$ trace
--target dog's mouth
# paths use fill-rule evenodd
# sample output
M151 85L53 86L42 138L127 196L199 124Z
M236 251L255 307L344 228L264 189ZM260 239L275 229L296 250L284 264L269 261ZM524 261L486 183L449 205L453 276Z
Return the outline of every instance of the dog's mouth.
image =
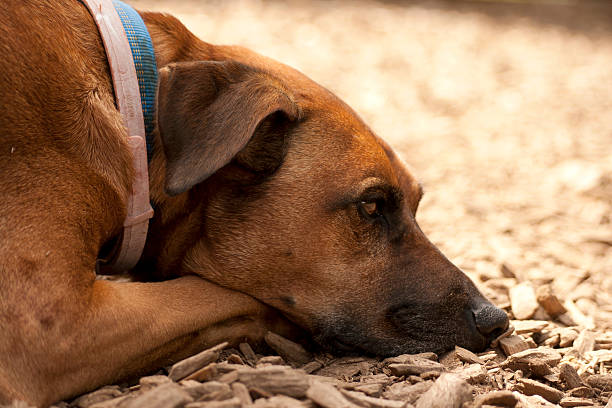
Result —
M437 340L429 339L425 341L403 336L383 338L379 338L368 336L364 336L358 339L353 336L347 337L341 335L323 336L314 336L315 342L324 350L339 356L345 356L364 355L384 357L396 356L402 354L412 354L424 352L432 352L440 354L452 349L455 343L454 336L449 335ZM472 349L477 350L484 349L486 344L489 344L489 339L483 340L476 346L469 344L459 344Z
M408 353L433 352L437 354L443 353L458 345L476 351L483 350L499 334L497 330L485 336L477 331L472 319L464 321L456 316L451 316L445 319L440 318L415 321L398 326L380 321L372 325L351 319L340 318L336 315L327 325L321 322L313 332L313 340L323 349L337 355L367 355L385 357Z
M327 340L326 348L328 348L336 354L341 355L347 355L368 354L372 354L367 352L361 348L357 346L347 342L338 337L334 337Z
M430 342L420 342L403 335L392 336L392 335L381 338L374 336L366 331L359 330L355 325L344 324L325 327L327 328L317 332L312 336L315 343L324 350L338 356L344 356L365 355L386 357L393 356L405 353L416 353L424 351L428 351L441 352L447 349L447 345L435 345Z
M314 337L315 342L324 350L338 356L347 356L364 355L384 357L388 357L408 353L417 353L427 351L432 351L436 353L441 353L449 349L449 345L419 344L415 344L408 339L394 338L377 338L369 336L360 336L358 339L356 335L347 336L339 335L331 335L325 336L319 335Z

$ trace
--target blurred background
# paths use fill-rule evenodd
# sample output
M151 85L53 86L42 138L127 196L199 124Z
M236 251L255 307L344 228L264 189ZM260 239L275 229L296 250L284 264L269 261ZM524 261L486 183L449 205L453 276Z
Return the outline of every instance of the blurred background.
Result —
M571 308L579 324L612 330L612 1L564 0L516 1L452 1L448 2L303 0L263 1L130 0L139 9L163 11L179 17L199 38L214 44L240 44L299 69L343 98L364 118L378 134L390 142L410 164L427 191L417 219L429 237L489 295L501 306L508 306L508 288L521 281L530 280L535 286L550 283L559 297Z

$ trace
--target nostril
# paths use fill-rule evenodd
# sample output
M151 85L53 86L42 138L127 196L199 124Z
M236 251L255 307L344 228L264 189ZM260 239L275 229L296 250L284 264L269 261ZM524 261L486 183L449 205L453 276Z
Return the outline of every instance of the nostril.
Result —
M474 309L472 311L477 329L483 335L488 337L496 332L502 332L507 329L509 322L507 314L501 309L487 302L479 305Z

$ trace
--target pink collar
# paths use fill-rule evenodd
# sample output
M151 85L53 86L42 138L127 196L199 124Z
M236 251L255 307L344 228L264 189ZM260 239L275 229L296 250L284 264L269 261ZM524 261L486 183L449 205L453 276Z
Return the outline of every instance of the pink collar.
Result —
M149 200L149 189L148 168L144 122L139 91L139 86L130 46L122 23L111 0L82 0L94 18L103 41L112 76L117 105L127 129L128 141L133 156L134 178L131 190L127 200L127 215L123 225L123 231L115 247L107 259L98 261L97 265L101 273L109 274L126 272L133 268L141 257L147 235L149 219L154 215Z

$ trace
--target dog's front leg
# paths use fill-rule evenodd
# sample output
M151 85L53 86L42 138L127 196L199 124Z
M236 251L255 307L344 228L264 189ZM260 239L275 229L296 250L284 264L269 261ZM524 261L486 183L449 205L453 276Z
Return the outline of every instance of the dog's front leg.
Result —
M156 283L117 283L105 281L95 281L90 295L82 309L72 307L57 315L51 328L30 325L28 329L10 332L13 344L12 357L3 361L0 370L0 392L8 393L5 397L20 398L40 406L84 392L98 386L163 366L222 340L238 341L243 339L256 340L264 335L266 330L274 325L283 325L282 320L275 312L248 296L222 288L197 277L190 276Z

